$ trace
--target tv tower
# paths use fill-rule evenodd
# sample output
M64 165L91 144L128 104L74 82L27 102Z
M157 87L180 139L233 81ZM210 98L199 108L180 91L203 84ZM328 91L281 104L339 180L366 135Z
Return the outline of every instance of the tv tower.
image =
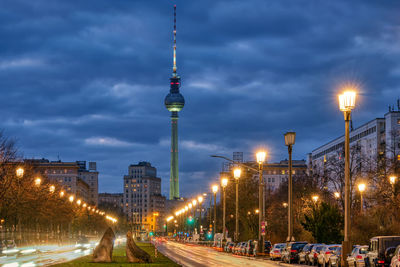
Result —
M170 79L170 93L166 97L164 102L166 107L171 113L171 150L170 173L170 189L169 200L180 199L179 188L179 179L178 156L178 112L181 111L184 106L185 102L184 97L180 94L179 90L180 86L180 76L177 75L176 56L176 5L174 5L174 24L173 35L174 39L173 46L173 69L172 76Z

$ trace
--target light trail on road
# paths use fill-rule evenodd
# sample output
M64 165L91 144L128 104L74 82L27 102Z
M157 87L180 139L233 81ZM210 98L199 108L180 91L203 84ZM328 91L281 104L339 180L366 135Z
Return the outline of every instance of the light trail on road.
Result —
M89 255L93 250L95 244L91 244L91 246L83 248L78 248L74 245L63 245L65 246L52 245L29 247L18 248L19 253L2 256L0 256L0 266L5 267L25 267L44 266L70 261L83 256Z
M241 267L245 266L254 267L259 266L276 267L281 265L265 260L242 256L239 256L228 253L219 252L209 247L205 247L196 245L188 244L183 244L175 242L168 241L159 245L158 250L163 254L179 264L185 267L217 266L232 266Z

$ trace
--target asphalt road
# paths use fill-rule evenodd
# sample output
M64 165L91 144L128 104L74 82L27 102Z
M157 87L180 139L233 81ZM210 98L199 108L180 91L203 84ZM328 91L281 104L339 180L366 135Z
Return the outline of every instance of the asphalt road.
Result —
M63 246L51 245L42 246L28 247L17 248L17 251L13 252L12 251L6 255L0 255L0 266L5 267L24 267L43 266L70 261L75 259L92 253L94 245L93 243L90 247L84 248L78 248L73 245L67 245Z
M254 266L283 267L279 264L271 261L242 256L239 256L228 253L219 252L209 247L206 247L188 244L183 244L175 242L169 241L158 245L158 250L163 254L179 264L186 267L215 266L234 266L238 267L249 266L251 267Z

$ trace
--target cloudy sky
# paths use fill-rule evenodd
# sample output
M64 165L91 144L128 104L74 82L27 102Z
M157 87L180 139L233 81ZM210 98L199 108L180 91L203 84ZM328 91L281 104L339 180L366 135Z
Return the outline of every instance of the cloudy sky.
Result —
M266 1L262 0L145 1L107 0L69 1L49 1L3 0L0 12L0 97L1 127L6 134L17 139L19 147L25 157L67 161L84 160L97 162L100 173L100 192L122 192L122 178L130 164L148 160L158 168L158 174L163 180L163 192L168 196L170 129L170 115L163 105L164 98L169 90L169 79L172 69L172 48L173 4L177 4L178 72L182 78L182 93L187 101L179 119L181 194L188 195L208 190L210 184L217 179L222 162L208 156L215 153L230 156L235 151L243 151L246 159L253 160L253 153L259 146L268 149L268 160L273 162L286 158L283 133L289 130L297 131L297 140L294 150L295 159L303 159L310 151L342 133L344 128L343 117L338 110L336 96L342 84L349 82L358 84L360 96L353 117L355 127L375 117L381 117L400 95L399 85L400 71L400 1L339 0L335 1L297 0Z

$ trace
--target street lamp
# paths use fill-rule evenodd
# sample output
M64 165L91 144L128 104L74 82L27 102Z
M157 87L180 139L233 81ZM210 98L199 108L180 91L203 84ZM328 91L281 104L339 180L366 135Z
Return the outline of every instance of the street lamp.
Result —
M49 190L52 194L55 190L55 186L54 185L50 185Z
M79 207L81 204L81 200L79 199L78 198L77 202L76 202Z
M216 214L216 198L218 190L218 185L214 185L213 184L212 189L214 196L214 229L213 227L214 231L214 235L216 232L216 217L217 219Z
M70 196L69 199L70 202L72 203L74 199L74 196Z
M18 178L22 178L24 174L24 169L22 167L18 167L16 170L16 175Z
M235 168L234 171L233 171L236 184L236 209L235 228L235 234L234 236L235 242L238 242L239 238L239 213L238 209L239 205L239 198L238 194L239 194L238 190L239 186L239 180L241 176L241 169L239 168Z
M41 182L41 178L39 177L37 177L34 182L35 182L36 187L37 186L40 186Z
M363 183L359 183L361 184L358 184L358 189L360 193L360 204L361 208L360 209L361 213L363 213L363 192L365 191L366 187L367 186Z
M345 124L345 213L344 236L344 240L342 244L342 256L341 258L342 266L347 267L348 265L347 261L345 257L349 254L351 250L350 239L350 180L350 163L349 159L350 154L349 147L349 122L351 118L351 111L355 108L356 94L353 90L349 91L346 91L342 94L338 96L339 100L339 109L343 112L344 116Z
M264 219L264 212L265 200L264 195L263 170L263 166L265 159L266 155L266 151L260 151L256 153L256 156L257 162L259 166L259 210L262 212L259 212L259 229L258 233L259 249L260 252L263 252L265 233L264 231L262 235L262 222Z
M288 164L289 170L288 192L288 208L289 206L288 213L288 233L287 242L295 241L293 234L293 226L294 222L293 217L293 192L292 171L292 149L295 142L296 133L294 132L288 132L284 134L285 144L288 148L289 160Z
M335 192L334 195L335 198L338 199L340 198L340 193L339 192Z
M317 203L319 199L319 196L318 195L314 195L313 197L312 195L312 201L313 199L314 203Z
M284 202L283 205L284 208L287 208L288 207L288 203Z
M395 194L395 185L397 181L397 177L395 175L391 175L389 178L389 181L392 187L392 197L394 200Z
M221 180L221 184L223 191L223 242L225 242L226 238L226 227L225 223L226 217L225 219L226 211L226 187L228 183L228 179L226 178L222 178Z
M199 234L201 234L202 230L202 208L203 196L198 196L197 201L198 199L199 207Z

